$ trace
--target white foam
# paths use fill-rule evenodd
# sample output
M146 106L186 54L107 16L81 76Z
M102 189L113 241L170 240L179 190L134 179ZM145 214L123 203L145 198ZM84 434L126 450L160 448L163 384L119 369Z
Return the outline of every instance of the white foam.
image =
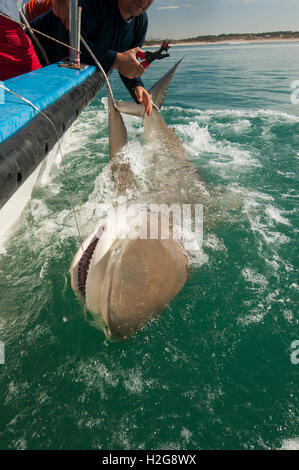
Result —
M249 325L255 323L261 323L264 319L266 315L270 312L275 302L280 302L280 290L276 289L275 291L271 292L265 297L264 288L264 283L261 288L258 292L259 295L261 295L261 299L255 307L251 308L255 301L243 302L246 306L246 311L251 309L251 313L244 316L238 318L238 322L244 325Z
M183 142L190 152L193 153L199 150L202 151L211 151L212 146L214 142L209 132L208 127L200 127L197 122L192 121L187 124L175 125L175 129Z
M181 437L185 440L187 444L189 443L192 437L193 433L189 430L187 428L183 428L180 433Z
M214 126L218 128L223 131L227 134L238 134L236 135L242 134L250 130L251 126L251 122L247 119L239 119L235 122L223 123L214 123Z
M102 109L87 107L80 116L74 123L71 127L65 134L61 147L63 155L67 155L69 153L74 153L89 144L91 138L94 139L98 133L106 128L107 124L107 116L106 112Z
M259 206L265 201L274 201L273 197L269 194L261 192L261 191L249 189L242 187L237 184L233 184L235 185L231 185L231 190L239 194L242 194L243 198L248 204L249 208L251 205L252 207Z
M290 287L295 289L298 290L299 290L299 286L295 283L292 283Z
M209 160L209 164L220 167L233 166L237 167L260 166L259 162L254 158L249 150L244 150L240 144L233 144L227 141L216 141L211 135L207 127L200 127L198 123L193 121L188 124L184 124L176 125L175 128L179 136L190 154L207 153L212 154Z
M266 314L267 313L263 310L263 306L261 303L257 306L259 307L254 308L250 314L246 315L245 316L238 319L238 322L243 324L245 325L249 325L254 323L258 323L262 322Z
M180 118L188 122L192 119L193 120L203 123L210 123L213 118L213 124L213 125L221 127L221 126L233 129L236 124L235 131L238 132L238 128L244 126L244 131L248 131L252 124L251 124L250 120L258 118L264 121L265 129L271 128L273 124L280 123L299 123L299 116L280 111L268 109L252 109L248 108L234 109L209 109L201 110L197 108L189 108L188 110L175 106L170 106L166 108L163 108L163 112L169 113L168 111L173 112L177 115L180 115ZM229 119L230 122L225 124L214 121L216 119L224 119L222 118ZM185 116L187 112L192 118Z
M299 117L294 115L289 114L281 111L277 111L269 109L261 109L257 110L249 109L228 109L226 110L205 110L201 112L204 114L213 116L243 118L249 119L262 118L270 120L273 122L279 122L283 121L294 122L299 123Z
M12 448L16 450L26 450L27 448L27 440L23 437L20 438L12 441Z
M264 289L267 287L268 282L265 276L257 272L250 268L244 268L241 273L245 280L249 283L260 286Z
M243 212L249 221L252 231L260 235L261 239L268 245L274 244L279 245L289 243L289 237L279 231L274 221L282 223L284 225L291 225L289 221L281 215L282 211L269 204L265 206L265 202L269 201L273 201L273 197L264 193L249 190L244 188L243 189L236 187L235 191L243 192L244 201ZM277 230L273 230L275 227Z
M125 379L124 384L125 388L131 393L140 394L144 391L145 384L142 375L141 371L136 369Z
M277 174L282 175L286 178L294 179L292 178L294 178L296 174L292 172L285 172L278 170L277 169Z
M285 310L284 312L283 310L283 316L285 319L286 320L290 323L292 323L294 319L294 314L293 312L289 310Z
M271 231L267 225L262 223L259 215L255 216L249 216L249 220L251 228L252 231L258 233L261 237L266 243L268 245L275 245L276 243L276 246L286 244L290 242L290 238L283 234L279 232Z
M109 385L115 388L119 382L118 374L114 372L110 372L104 364L97 360L88 361L88 365L86 362L82 361L77 365L75 371L73 371L75 376L77 377L77 381L83 381L88 388L92 388L97 387L100 383L104 382Z
M288 439L284 439L282 442L282 444L280 450L299 450L299 437L295 437L295 438Z
M265 211L270 221L274 221L277 223L283 224L286 225L291 226L291 225L290 221L281 215L284 212L270 205L268 205Z
M204 237L203 246L206 248L208 248L215 251L224 251L226 252L227 250L222 240L221 240L214 234L210 234L206 237Z

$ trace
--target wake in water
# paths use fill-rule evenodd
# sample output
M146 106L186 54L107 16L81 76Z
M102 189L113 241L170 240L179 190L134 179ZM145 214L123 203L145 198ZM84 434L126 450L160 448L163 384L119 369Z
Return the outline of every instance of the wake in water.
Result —
M166 118L174 128L207 183L208 192L194 171L186 174L183 168L176 168L165 160L163 153L152 153L151 145L136 141L129 143L125 154L139 182L139 195L147 202L156 202L162 199L164 192L173 190L173 194L168 192L165 196L171 202L177 202L178 196L187 202L201 202L208 209L204 215L208 218L209 208L212 214L207 225L213 227L213 220L231 222L241 217L248 222L252 232L260 236L260 244L285 243L290 239L283 229L292 230L292 224L287 217L295 212L287 206L296 196L289 184L290 179L295 178L296 151L292 150L294 156L286 161L280 158L280 151L285 150L283 143L279 147L275 133L285 127L294 140L297 133L299 119L285 113L266 111L205 111L167 107L163 111ZM91 108L85 112L69 133L63 145L71 187L76 188L74 199L83 238L94 228L100 217L104 219L118 201L111 178L108 162L108 142L105 111ZM44 186L36 188L31 201L18 225L23 240L37 247L59 242L77 236L73 219L72 212L68 209L67 190L61 177L61 169L58 161ZM264 193L264 175L270 171L273 177L282 177L281 192L277 206L275 190L271 195L271 190ZM137 118L127 117L126 123L130 140L142 132L142 123ZM191 189L185 194L178 194L180 178L185 178L184 188ZM295 148L289 140L288 145L290 149ZM134 198L134 194L127 193L128 198ZM256 177L260 172L260 186ZM272 162L278 161L278 169ZM267 146L272 150L271 155Z

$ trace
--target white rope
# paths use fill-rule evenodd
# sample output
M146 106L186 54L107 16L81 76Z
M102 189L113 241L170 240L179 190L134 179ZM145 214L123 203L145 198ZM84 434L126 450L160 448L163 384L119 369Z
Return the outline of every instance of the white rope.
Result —
M112 91L107 75L104 70L102 66L90 48L84 38L80 35L81 40L83 44L94 61L95 63L102 73L104 77L106 84L107 88L110 92L114 105L115 103Z
M42 111L35 105L32 102L6 87L3 83L0 83L0 87L23 101L31 106L48 120L53 127L55 131L57 140L58 147L61 157L61 159L66 180L67 188L67 193L75 221L79 241L83 254L84 252L83 241L80 230L77 216L76 212L71 195L70 186L63 155L57 129L55 125L51 119Z
M12 21L17 24L18 24L22 27L28 29L49 39L78 53L81 53L80 50L74 48L52 37L45 34L40 31L33 28L29 25L29 26L18 21L1 12L0 11L0 16L1 16Z
M68 196L74 217L79 240L83 255L84 253L83 243L77 216L71 195L70 187L61 146L59 140L58 132L55 125L51 119L35 105L29 100L14 92L2 84L0 82L0 87L17 97L34 108L37 112L43 115L50 123L53 127L55 131L57 139L58 148L60 152L63 165L63 169L65 174L68 191ZM102 66L86 42L84 38L80 35L81 40L85 47L97 66L103 74L106 84L107 88L111 95L114 105L115 103L112 91L107 75L104 70ZM24 24L19 22L15 20L11 20L16 23L27 28L32 32L35 32L44 36L77 52L81 52L51 37L44 34L39 31L34 29L29 25ZM8 19L12 19L5 14L0 13L0 15Z
M24 23L27 27L34 41L35 41L41 52L45 61L46 65L50 65L50 62L46 53L44 49L35 35L26 17L21 9L20 8L19 13Z

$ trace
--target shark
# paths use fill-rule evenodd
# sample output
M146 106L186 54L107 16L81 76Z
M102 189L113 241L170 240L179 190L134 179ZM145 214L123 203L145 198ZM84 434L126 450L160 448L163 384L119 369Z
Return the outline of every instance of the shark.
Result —
M149 90L153 106L151 117L146 114L143 105L132 102L115 101L110 86L107 85L110 159L111 175L118 195L131 194L130 205L142 201L143 210L127 211L119 210L101 221L93 233L84 241L74 257L70 270L72 288L77 295L84 299L87 309L92 315L97 326L101 326L111 338L125 339L141 330L153 319L158 316L182 289L187 281L190 262L188 253L181 241L174 236L174 217L170 222L168 236L161 236L162 218L160 213L154 213L148 208L152 204L181 205L199 201L203 203L203 195L207 196L203 181L196 166L172 128L168 127L161 115L161 109L170 83L182 58ZM144 120L144 139L149 148L147 155L148 160L143 183L140 187L124 151L128 143L127 133L122 114L127 114L139 117ZM152 220L158 225L158 236L150 237ZM132 233L137 236L127 236Z

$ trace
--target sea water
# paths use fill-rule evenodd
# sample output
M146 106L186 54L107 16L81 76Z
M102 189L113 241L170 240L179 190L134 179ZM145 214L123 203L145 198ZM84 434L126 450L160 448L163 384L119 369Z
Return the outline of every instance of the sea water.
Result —
M76 211L81 238L88 235L98 223L100 202L109 202L113 192L109 167L108 124L104 89L67 133L62 146L64 167L57 152L57 162L42 183L38 185L6 244L1 246L0 265L0 338L1 342L0 387L0 448L5 449L262 449L299 448L298 403L299 354L293 349L299 339L298 318L299 289L297 240L298 218L299 107L292 85L299 78L299 42L194 46L171 48L171 58L153 64L143 79L149 88L181 57L185 56L170 86L162 112L167 124L173 127L198 168L213 199L213 221L206 226L201 255L184 288L161 315L140 332L125 342L112 342L89 323L82 304L75 297L70 287L69 267L80 242L72 208ZM137 173L143 164L142 121L126 117L132 159ZM128 99L126 91L115 72L111 80L116 98Z

